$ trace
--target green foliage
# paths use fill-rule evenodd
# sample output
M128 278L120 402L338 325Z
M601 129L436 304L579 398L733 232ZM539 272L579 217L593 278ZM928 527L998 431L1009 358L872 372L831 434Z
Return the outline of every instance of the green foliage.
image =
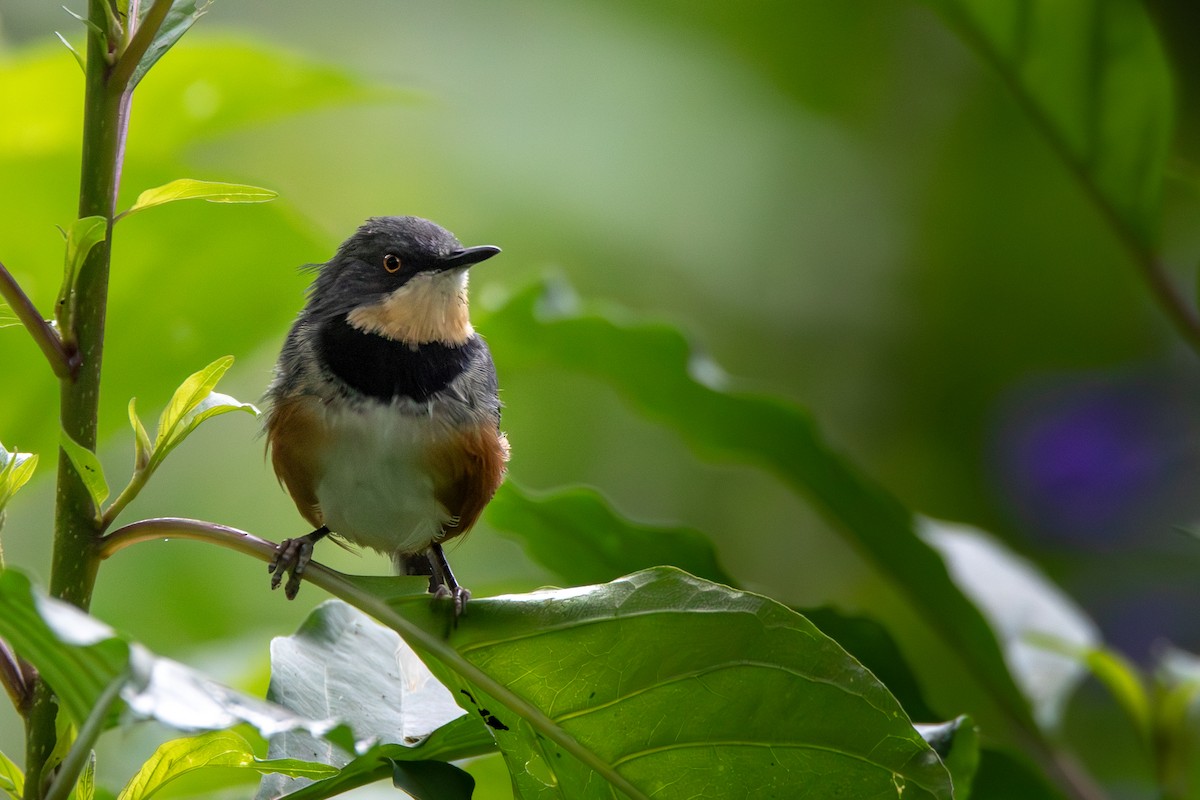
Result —
M81 267L93 248L105 239L108 221L101 217L89 216L75 221L67 228L64 275L55 309L55 313L59 330L68 342L73 341L76 315L76 282Z
M24 791L24 777L22 772L13 761L0 752L0 791L7 793L8 797L16 800L22 796Z
M995 3L988 0L924 0L939 11L982 56L994 66L1020 99L1034 122L1101 205L1140 247L1151 248L1158 238L1163 173L1172 124L1171 82L1164 54L1144 5L1133 0L1088 0L1076 3Z
M777 388L743 391L714 362L698 355L679 326L631 321L622 311L579 309L539 287L515 293L488 315L477 315L504 378L530 375L574 439L543 437L530 425L515 434L512 480L495 496L484 522L518 540L530 557L570 589L476 598L455 628L418 579L351 579L316 566L309 577L391 628L381 628L344 604L321 605L296 634L274 645L269 706L221 687L35 591L23 573L0 573L0 636L30 661L62 702L53 762L62 761L55 792L79 776L78 797L95 795L95 738L122 714L209 733L165 743L138 769L120 799L147 797L186 774L230 767L263 779L259 796L324 798L387 779L417 798L472 797L473 780L449 760L500 752L519 797L696 796L1060 797L1094 796L1087 776L1061 766L1073 744L1059 728L1084 666L1108 688L1154 775L1139 778L1173 800L1195 795L1196 657L1172 650L1146 675L1099 639L1097 626L1031 563L986 534L921 518L803 407L784 398L792 373L811 369L779 352L796 336L827 337L778 318L790 299L758 265L780 263L799 213L783 191L743 197L742 172L758 156L740 143L701 164L722 176L725 162L742 165L717 190L690 192L669 179L662 195L630 196L628 210L600 198L586 214L572 203L530 214L520 194L547 194L527 174L475 173L482 161L507 162L513 141L494 119L484 128L505 158L429 133L425 118L447 109L413 111L402 124L360 109L322 119L318 111L383 101L395 107L402 94L337 69L243 42L198 42L159 61L209 6L192 0L141 2L138 37L125 3L93 5L88 44L102 45L122 93L154 74L137 93L126 182L155 187L118 206L137 218L106 244L112 220L92 216L69 224L61 288L56 300L39 281L58 252L26 231L49 229L67 207L60 189L76 180L79 121L69 105L35 102L70 95L79 82L64 54L20 53L0 61L0 108L20 108L21 124L0 129L0 171L19 188L3 255L42 307L51 303L62 341L76 342L77 285L89 254L113 252L98 449L60 432L51 409L61 388L45 381L45 364L5 348L0 429L20 432L23 447L50 453L58 445L81 478L103 534L166 459L206 419L251 405L214 391L233 358L220 358L172 391L172 377L221 352L254 353L274 346L299 301L298 264L322 258L341 215L372 190L347 178L360 158L390 202L437 206L438 190L493 204L517 246L504 247L531 266L547 258L522 242L524 215L571 245L572 237L601 240L593 259L617 277L646 282L640 305L682 306L708 292L730 319L745 319L753 345L722 361ZM1162 303L1171 289L1158 271L1163 169L1173 124L1169 73L1148 16L1134 0L991 4L985 0L927 0L994 67L1039 136L1101 210L1102 224L1132 251ZM890 585L919 630L891 630L877 609L800 614L738 585L774 591L727 548L771 537L768 552L784 564L808 523L757 510L758 491L744 492L730 518L706 519L690 462L678 477L652 442L607 467L644 499L678 484L674 505L690 522L646 526L614 510L633 508L632 517L649 518L615 487L521 489L540 462L583 462L587 452L595 468L610 426L555 392L568 371L616 392L642 431L666 432L709 461L761 470L807 501ZM849 46L880 12L889 43L897 8L775 3L768 15L715 4L663 4L654 10L655 56L697 68L691 43L740 56L714 72L736 83L751 69L770 76L769 89L734 112L701 104L715 142L722 119L751 118L780 94L837 117L836 125L861 125L870 96L850 74L878 71L884 57ZM244 604L234 598L253 596L258 626L282 613L227 580L227 592L191 563L137 571L136 589L104 600L138 610L178 592L224 632L245 630ZM261 181L290 191L337 150L338 174L317 190L317 210L296 204L214 217L203 207L133 214L182 199L261 203L275 192L224 180L174 179L179 174L222 175L239 138L282 144L239 167L250 180L271 176L272 160L287 165L280 180ZM153 439L129 399L135 470L126 488L106 509L109 490L97 453L111 440L127 397L166 402ZM959 434L932 386L922 402L886 392L889 413L937 417L943 444ZM37 458L0 450L0 510L31 476ZM232 474L245 440L191 444L214 473ZM831 237L834 251L890 223L886 210ZM1021 184L1020 205L1053 207L1057 219L1062 197ZM22 772L0 756L0 794L21 795ZM248 721L270 740L268 758L228 728ZM763 158L773 185L795 182L787 158ZM972 684L950 708L942 691L947 672ZM22 666L0 649L0 678L20 684ZM228 544L230 530L195 522L195 537ZM380 135L388 141L386 168L360 145ZM239 515L252 503L216 497L208 508ZM679 222L714 196L719 217ZM267 533L284 524L264 500L259 522ZM884 262L946 258L919 243L914 252ZM800 47L778 30L803 30L819 47ZM933 336L940 348L950 338L975 346L989 334ZM908 383L923 383L919 367L896 359ZM1086 301L1051 315L1065 327ZM671 128L640 126L677 146ZM856 69L813 70L838 57ZM197 499L194 475L176 502ZM1038 766L999 748L1021 746ZM405 63L389 40L386 63ZM876 325L876 309L863 299L864 318ZM692 232L699 244L681 243L675 230ZM1005 372L991 364L992 392Z
M569 586L605 582L626 574L661 565L672 565L703 579L732 586L736 583L718 564L712 544L703 533L693 530L636 525L615 513L599 492L585 488L568 489L549 494L531 494L511 480L501 486L488 509L489 523L522 542L530 556L551 570Z
M154 444L149 453L147 470L151 471L159 465L173 449L179 445L206 420L233 411L245 411L256 416L259 412L253 404L240 402L231 397L214 391L217 384L234 361L232 355L221 358L190 376L178 388L160 415ZM139 421L134 425L135 435L141 440L144 432Z
M256 757L250 744L242 737L230 731L215 731L188 738L172 740L161 745L118 795L118 800L143 800L156 794L170 782L196 770L215 767L247 769L262 773L276 773L319 780L337 773L336 769L325 764L289 759L260 759Z
M19 489L27 483L33 475L39 458L33 454L8 451L0 444L0 515L2 516L4 508Z
M1025 701L1009 673L994 636L977 609L952 581L939 555L916 534L916 518L883 488L873 483L826 444L812 419L802 410L773 398L740 394L702 383L694 374L696 360L686 339L673 327L650 324L618 324L598 312L559 310L562 300L535 289L523 292L485 319L486 330L505 344L498 357L502 367L513 368L535 364L570 369L581 368L613 385L644 414L674 429L703 456L740 459L764 466L814 503L921 611L923 615L1020 725L1034 726ZM626 357L633 351L641 355L637 360Z
M719 792L792 795L805 787L824 795L868 796L904 785L913 797L950 797L947 772L881 683L802 617L765 598L705 582L675 570L661 569L637 573L608 584L475 601L470 608L471 625L460 625L448 635L457 656L439 655L427 665L490 726L522 798L543 796L553 785L572 797L605 796L614 787L634 796L690 797L706 786ZM434 635L445 633L444 608L410 600L392 608ZM397 621L372 609L384 625ZM646 719L665 720L660 726L643 726ZM714 759L727 769L709 770Z
M59 445L66 454L86 487L94 504L97 517L99 517L103 504L111 492L101 464L95 453L75 441L66 431L62 431Z

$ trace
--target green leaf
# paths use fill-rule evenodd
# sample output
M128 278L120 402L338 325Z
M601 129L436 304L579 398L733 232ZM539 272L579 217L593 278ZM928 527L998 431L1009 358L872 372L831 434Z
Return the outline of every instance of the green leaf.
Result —
M699 369L687 340L674 327L649 323L617 323L598 313L577 311L558 300L562 292L523 291L488 316L480 316L479 328L489 337L500 371L551 366L587 373L611 384L638 410L674 430L701 455L756 464L766 468L814 505L907 599L993 697L1024 728L1036 727L1024 698L1010 674L997 641L985 618L952 580L940 555L919 537L917 520L899 501L860 472L825 442L812 419L799 407L771 398L729 392Z
M95 794L95 781L96 759L95 751L91 751L88 761L80 777L76 787L75 794L76 800L94 800Z
M152 796L170 782L191 772L214 767L249 769L264 773L281 773L297 777L324 778L337 773L337 769L323 764L292 759L261 760L255 757L252 747L244 738L230 731L215 731L196 736L169 741L160 746L118 795L118 800L143 800Z
M235 360L232 356L224 356L190 376L179 386L160 416L156 437L149 462L150 469L156 468L172 450L185 440L199 425L210 418L234 411L244 411L257 417L259 411L253 404L240 402L227 395L217 393L212 390Z
M234 362L233 356L224 356L211 363L203 369L192 374L178 387L159 418L155 444L156 449L160 448L174 437L177 429L185 416L191 413L205 400L224 374Z
M61 33L55 31L55 35L62 44L63 46L67 48L86 75L86 64L84 59L80 53L75 48Z
M971 787L971 797L975 800L1051 800L1067 800L1066 796L1050 782L1044 772L1023 758L1004 751L985 749L981 753L979 767Z
M393 776L393 761L450 760L494 752L495 743L478 717L465 715L453 697L395 632L378 624L363 613L339 601L328 601L315 609L295 635L273 640L271 648L272 675L268 699L301 715L334 721L354 733L347 745L372 748L357 758L328 739L323 740L302 731L290 731L271 737L268 755L274 758L294 757L317 758L342 770L337 776L298 791L296 782L272 775L263 781L258 797L275 797L292 792L298 798L327 797L365 783ZM424 596L425 580L413 582L418 596Z
M712 544L704 534L691 529L659 527L635 524L615 513L598 492L584 488L567 489L545 494L532 494L518 487L510 480L500 487L487 511L489 523L522 543L531 557L555 573L569 585L604 582L632 572L656 566L675 566L699 577L733 586L735 581L718 564Z
M60 445L88 490L98 514L101 509L102 505L109 495L110 491L101 463L94 452L77 443L64 429L60 437Z
M398 744L384 744L375 746L343 766L335 776L314 782L283 795L290 800L320 800L341 795L354 788L390 778L394 785L417 797L427 796L432 800L470 800L474 781L462 770L442 760L413 760L443 736L443 732L455 728L464 729L463 723L471 720L465 717L457 720L435 734L424 744L417 748ZM265 781L257 797L261 799L279 797L278 792L267 788L276 785L269 781ZM428 786L429 795L416 795L421 786ZM438 758L453 758L448 754L441 754ZM489 744L494 747L491 737L486 737Z
M951 776L954 789L954 800L969 800L974 779L979 767L981 755L978 729L970 717L961 716L952 721L939 724L915 726L922 736L938 754Z
M278 197L278 193L270 190L248 185L204 181L192 179L177 179L159 187L143 191L132 206L117 217L123 218L141 210L181 200L194 199L201 199L216 203L257 203L268 202Z
M129 645L116 637L112 630L73 607L34 592L28 578L13 569L0 570L0 634L18 654L30 662L54 689L64 710L77 725L84 722L109 683L123 673L129 660Z
M951 797L949 774L883 685L807 620L769 599L710 583L668 567L637 573L608 584L471 601L466 622L447 631L446 605L423 598L396 599L391 606L363 597L377 583L353 580L363 594L345 592L387 625L403 631L415 623L425 631L425 644L447 636L454 653L425 659L431 670L454 692L457 701L488 724L510 768L517 797L612 798L616 789L635 798L748 797L866 797L904 794L905 798Z
M938 720L938 715L926 702L916 676L896 642L885 627L870 617L850 615L828 607L795 609L875 675L900 703L912 720Z
M1193 654L1173 647L1169 647L1159 654L1156 672L1156 732L1155 747L1163 796L1178 797L1193 797L1200 782L1200 726L1197 722L1200 713L1200 658Z
M1044 631L1032 631L1025 636L1030 646L1066 657L1088 670L1104 685L1129 716L1143 742L1150 746L1153 725L1151 700L1137 668L1120 654L1098 644L1081 644Z
M130 81L130 89L137 85L149 70L186 32L207 10L213 0L175 0L153 40L132 73ZM141 4L140 12L144 16L152 4L148 1Z
M154 448L147 432L136 411L136 398L131 398L128 407L128 416L135 435L135 470L144 469L152 456Z
M1172 128L1173 106L1168 65L1152 23L1142 3L1131 0L1080 0L1076 2L1008 3L985 0L926 0L1002 76L1038 129L1105 211L1142 247L1150 248L1157 237L1163 173Z
M1069 597L1044 576L1034 564L1019 557L990 535L969 526L926 519L922 521L922 537L942 555L956 584L976 605L988 620L1000 641L1011 673L1029 701L1040 724L1045 728L1057 728L1067 701L1086 673L1079 660L1068 653L1050 651L1034 642L1037 638L1048 638L1062 643L1065 647L1088 651L1100 645L1100 634L1096 625Z
M20 768L2 752L0 752L0 789L6 792L15 800L20 800L24 791L24 775Z
M419 761L410 763L402 762L395 762L393 772L393 785L405 792L415 800L470 800L475 787L475 780L470 774L451 764L439 761Z
M73 221L65 231L66 245L64 263L64 278L56 304L55 313L60 331L65 338L73 339L75 287L79 271L88 255L96 245L105 240L107 229L107 219L99 216L90 216Z
M7 451L0 443L0 512L2 512L7 504L19 489L29 481L35 471L38 460L38 455L13 451Z

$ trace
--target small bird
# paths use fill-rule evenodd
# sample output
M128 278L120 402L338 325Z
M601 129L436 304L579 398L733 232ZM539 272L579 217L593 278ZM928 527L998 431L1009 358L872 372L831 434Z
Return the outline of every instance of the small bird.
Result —
M274 589L289 572L284 594L294 599L315 542L330 534L391 556L399 574L428 575L431 593L452 597L455 619L463 613L470 593L456 582L443 551L443 542L469 531L503 480L510 447L500 428L500 405L495 367L488 347L469 322L467 269L501 252L494 246L463 247L455 236L435 223L416 217L375 217L366 221L317 272L304 307L287 336L265 397L267 445L275 472L313 532L281 542L269 567Z

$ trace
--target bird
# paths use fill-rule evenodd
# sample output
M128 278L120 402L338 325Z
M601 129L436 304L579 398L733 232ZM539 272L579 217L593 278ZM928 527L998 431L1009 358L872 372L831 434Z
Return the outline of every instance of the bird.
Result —
M269 564L272 588L278 588L286 572L285 596L294 599L316 542L327 536L390 555L399 574L428 576L433 595L452 598L455 621L464 613L470 592L458 584L446 559L442 544L469 531L504 479L510 448L500 425L500 403L496 367L486 342L471 326L468 301L468 269L502 252L492 245L464 247L453 234L430 220L412 216L384 216L367 219L316 272L305 304L289 330L264 397L267 449L276 475L312 532L280 542Z

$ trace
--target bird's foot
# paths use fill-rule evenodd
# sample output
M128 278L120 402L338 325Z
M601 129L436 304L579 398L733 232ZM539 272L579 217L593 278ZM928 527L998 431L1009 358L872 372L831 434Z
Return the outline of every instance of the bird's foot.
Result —
M439 584L433 592L433 596L435 600L449 598L453 600L454 618L456 624L458 619L464 615L467 603L472 594L464 587L457 585L448 588L445 584Z
M271 585L272 590L279 588L285 573L290 575L284 587L285 595L289 600L294 599L299 591L302 575L311 561L314 544L329 533L328 528L323 527L303 536L283 540L276 548L272 559L268 566L268 572L272 574Z

